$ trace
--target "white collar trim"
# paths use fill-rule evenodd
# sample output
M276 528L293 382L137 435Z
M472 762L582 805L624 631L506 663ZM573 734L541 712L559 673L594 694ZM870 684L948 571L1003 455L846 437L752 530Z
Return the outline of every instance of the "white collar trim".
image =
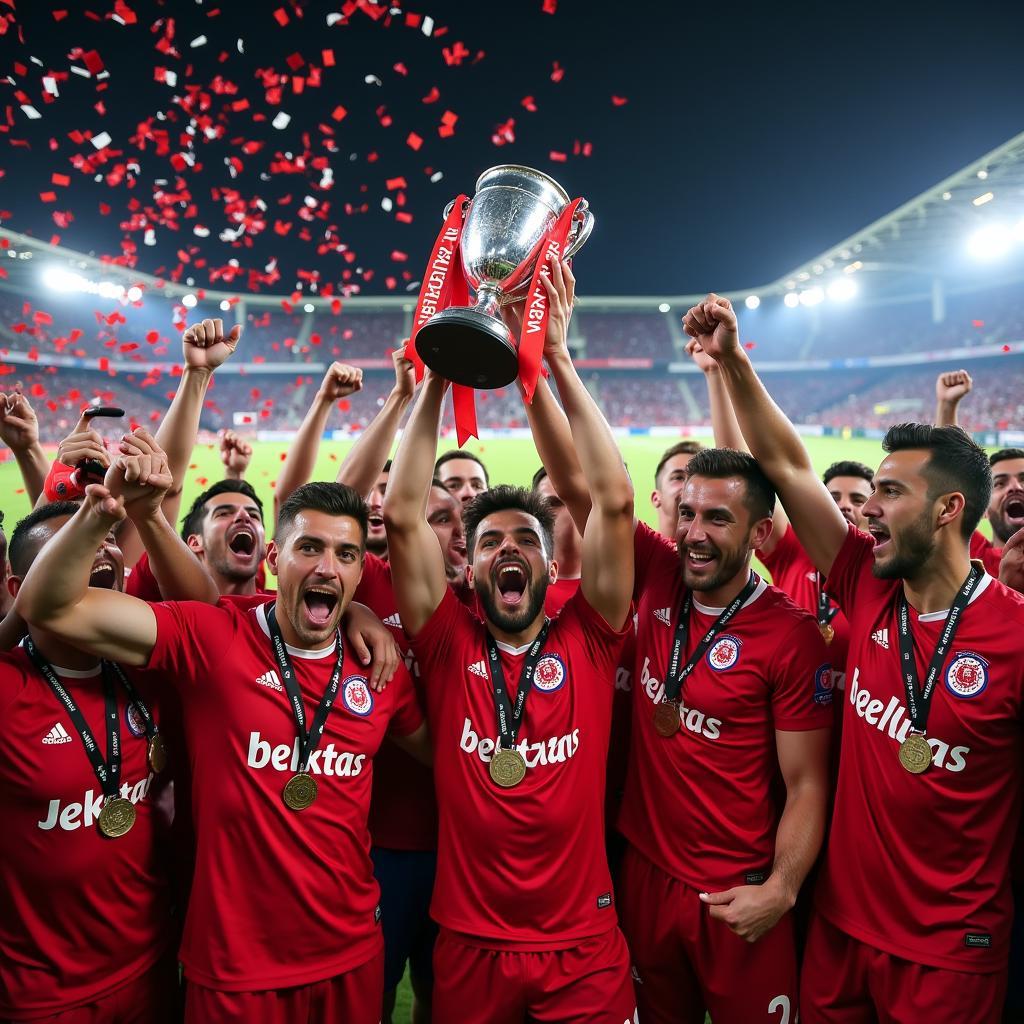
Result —
M722 614L726 609L723 607L714 607L708 606L700 602L694 594L693 601L694 607L703 614L716 617ZM756 601L765 591L768 585L763 579L759 578L758 583L756 587L750 596L741 607L741 609L747 607Z
M948 616L950 609L949 608L930 613L918 614L918 622L933 622L944 621ZM993 577L986 573L984 573L980 582L970 597L968 604L973 604L976 599L985 591L992 581Z
M298 648L285 644L286 650L290 656L308 660L316 660L324 658L335 653L336 649L336 639L328 647L312 650ZM268 602L257 606L255 614L259 625L265 635L270 639L270 632L266 617L266 609L268 604L273 602Z

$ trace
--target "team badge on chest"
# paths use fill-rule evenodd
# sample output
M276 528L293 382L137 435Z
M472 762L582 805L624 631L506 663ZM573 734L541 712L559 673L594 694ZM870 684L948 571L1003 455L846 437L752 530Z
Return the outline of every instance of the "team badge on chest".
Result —
M552 692L561 688L566 678L566 670L563 662L558 654L547 654L538 661L533 678L534 687L542 692Z
M373 695L368 685L366 677L361 675L354 675L346 678L342 685L342 700L347 709L358 716L365 717L371 713L373 708Z
M707 657L708 664L716 671L724 671L734 666L738 660L740 652L741 642L738 638L730 635L722 635L713 645L708 652Z
M133 736L140 737L144 735L146 731L146 723L137 709L134 703L129 702L126 706L125 713L126 724Z
M955 696L963 699L977 696L986 688L988 681L988 662L974 652L963 652L956 654L947 669L945 677L946 688Z

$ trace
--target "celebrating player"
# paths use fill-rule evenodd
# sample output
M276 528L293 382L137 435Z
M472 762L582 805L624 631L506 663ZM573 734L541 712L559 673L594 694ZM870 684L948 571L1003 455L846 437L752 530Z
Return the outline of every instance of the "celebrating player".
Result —
M616 659L625 633L632 577L632 488L609 430L573 367L564 342L574 282L568 268L555 262L543 288L552 307L544 351L572 424L573 438L593 492L594 509L584 533L581 587L553 622L543 616L545 590L558 575L552 553L552 517L548 505L529 492L503 486L480 495L465 508L470 574L485 619L482 624L447 587L443 563L424 516L446 382L428 374L395 459L384 506L397 603L422 673L434 740L440 823L438 873L431 913L442 927L435 953L434 1020L467 1024L535 1020L622 1023L635 1015L626 947L618 929L603 844L603 783Z
M446 452L436 459L434 474L442 483L464 506L475 497L489 488L489 477L486 467L480 458L466 450L454 449Z
M1005 986L1011 909L1008 867L1020 809L1020 724L1024 691L1024 668L1012 645L1024 622L1024 600L970 562L968 542L989 501L991 478L984 452L958 428L905 423L888 431L871 498L862 508L869 534L848 523L816 476L801 440L758 379L739 341L735 314L727 300L711 295L685 317L685 328L719 364L745 438L781 495L795 532L851 622L846 721L835 808L801 979L802 1017L809 1024L931 1018L969 1024L998 1020Z
M692 440L682 440L672 445L661 455L655 471L655 486L651 494L650 500L657 513L657 534L674 541L677 529L679 496L685 482L687 469L690 461L704 447L700 442Z

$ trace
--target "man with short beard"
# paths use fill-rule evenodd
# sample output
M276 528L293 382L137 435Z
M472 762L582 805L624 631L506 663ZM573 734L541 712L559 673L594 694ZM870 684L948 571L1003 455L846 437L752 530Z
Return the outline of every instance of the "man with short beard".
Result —
M657 515L657 534L672 540L675 536L678 514L678 499L686 478L687 468L691 459L705 447L700 442L693 440L682 440L669 447L660 457L655 472L655 485L650 498Z
M486 467L479 457L465 450L453 449L442 454L436 461L434 469L434 476L441 481L443 486L459 500L463 506L489 488L489 477Z
M940 1020L986 1024L999 1018L1007 979L1007 955L1012 909L1008 870L1021 802L1021 722L1024 705L1024 667L1016 645L1024 622L1024 600L970 561L969 540L990 500L991 474L984 452L958 427L903 424L888 430L872 497L860 510L870 526L867 534L847 522L818 478L798 433L766 392L741 344L730 301L711 294L684 317L684 328L719 365L745 439L781 496L794 530L850 621L851 635L843 749L829 843L821 872L801 978L801 1015L806 1024L858 1024L881 1020Z
M434 741L439 817L439 870L431 910L441 929L435 952L434 1020L464 1024L524 1024L528 1020L622 1024L635 1019L635 1001L604 853L603 792L615 667L628 624L632 571L632 488L609 429L572 365L565 342L574 281L567 265L555 262L541 279L551 308L544 350L572 427L572 437L592 492L593 509L583 535L581 588L551 623L544 616L545 592L558 573L552 557L552 520L550 507L530 491L502 486L478 495L465 509L470 581L480 600L483 622L459 602L447 584L444 564L424 515L447 381L428 373L394 461L384 509L398 607L422 673Z

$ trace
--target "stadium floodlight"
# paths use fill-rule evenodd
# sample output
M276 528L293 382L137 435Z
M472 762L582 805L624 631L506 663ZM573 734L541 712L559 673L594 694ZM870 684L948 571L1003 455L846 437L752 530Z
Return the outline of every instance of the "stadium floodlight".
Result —
M758 308L760 304L760 297L752 294L747 296L745 300L745 305L747 309L753 310Z
M1013 240L1012 235L1008 227L1002 223L994 222L978 229L968 238L967 245L968 252L973 258L983 261L996 260L1006 255L1010 248Z
M306 313L311 313L315 311L315 306L311 303L305 303L303 308Z
M88 283L81 275L76 274L61 267L51 266L45 269L42 276L44 284L55 291L69 292L76 291L85 291Z
M127 300L131 302L137 302L141 300L143 296L143 290L137 286L132 286L127 290L126 295Z
M972 200L972 205L979 207L986 204L994 199L994 194L991 190L976 197Z
M659 303L658 310L659 312L664 314L670 312L671 308L670 304L665 302Z
M1015 224L1014 232L1015 238L1020 241L1024 241L1024 216Z
M181 301L183 306L190 309L195 307L198 301L197 297L192 293L188 293L183 296Z
M220 301L219 307L221 311L226 312L230 311L231 307L230 302L226 299Z
M825 294L822 288L816 286L805 290L799 294L799 303L805 306L814 306L822 302L825 298Z
M798 306L800 302L800 296L794 290L786 293L783 300L786 307L790 308L794 308Z
M829 285L827 289L828 298L835 301L847 301L853 298L857 294L858 288L856 283L850 276L845 276L832 281Z

